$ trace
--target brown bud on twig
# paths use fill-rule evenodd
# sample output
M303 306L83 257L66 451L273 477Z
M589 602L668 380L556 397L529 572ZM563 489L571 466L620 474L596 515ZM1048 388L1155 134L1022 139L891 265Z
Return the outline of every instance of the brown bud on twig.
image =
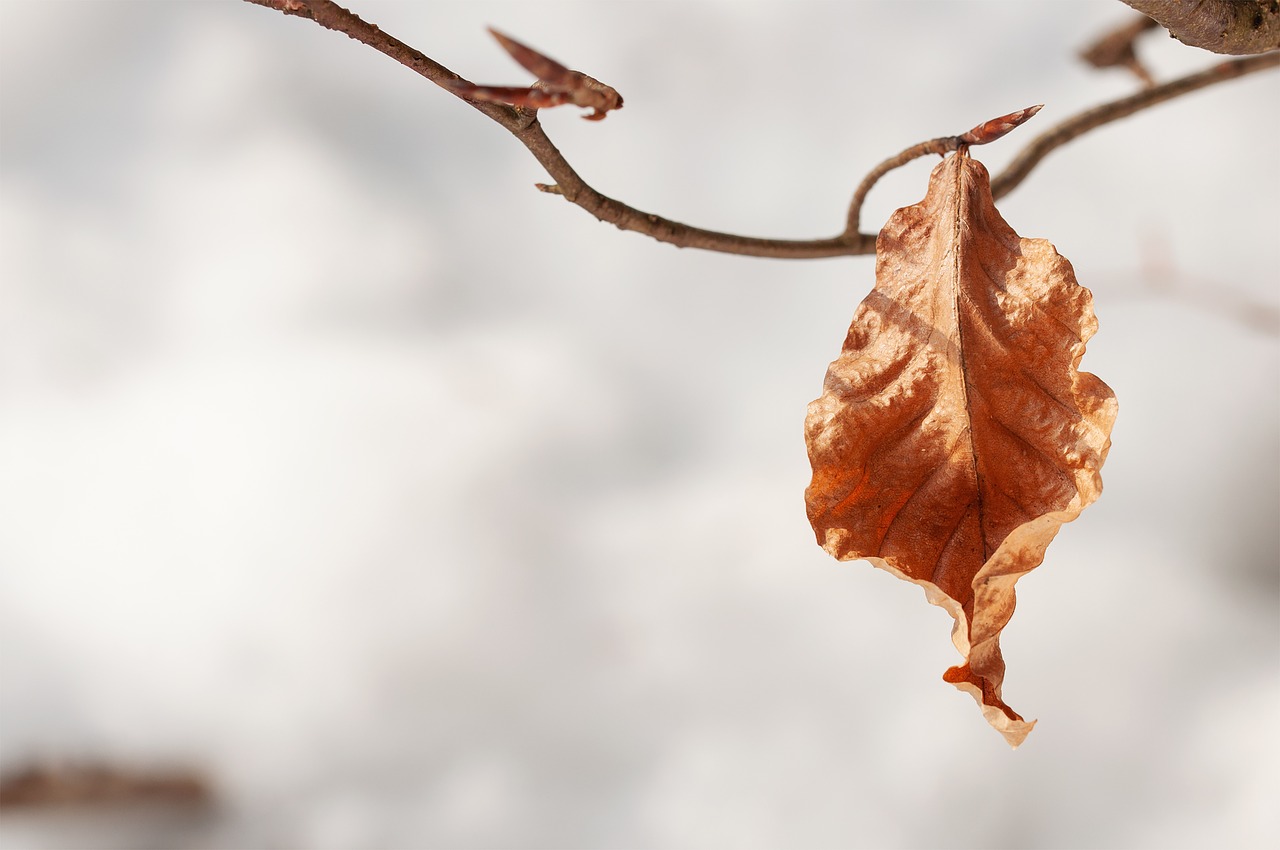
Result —
M594 110L583 118L600 121L609 111L623 107L623 99L615 89L581 72L570 69L551 58L491 28L490 32L503 48L523 67L538 77L538 83L530 87L511 87L479 86L463 81L449 82L448 87L470 100L498 102L533 110L565 104L570 104Z
M968 145L983 145L997 140L1027 121L1042 109L1044 104L1039 104L988 121L975 127L958 137L961 144Z

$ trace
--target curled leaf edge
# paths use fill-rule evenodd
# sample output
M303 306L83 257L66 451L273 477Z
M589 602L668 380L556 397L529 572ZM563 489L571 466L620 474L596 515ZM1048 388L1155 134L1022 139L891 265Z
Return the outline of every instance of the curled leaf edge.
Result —
M1027 522L1012 531L974 577L973 584L976 588L980 581L998 578L1007 580L1006 592L1012 594L1017 581L1042 563L1044 551L1063 525L1076 519L1088 505L1095 501L1101 490L1100 482L1087 501L1079 492L1064 509L1043 515ZM969 620L961 605L930 581L915 579L896 567L888 560L873 556L861 556L851 553L842 556L837 554L838 544L831 538L838 537L838 530L831 529L823 548L840 561L865 560L875 567L922 588L928 602L947 611L953 617L952 643L967 663L972 654ZM1012 749L1017 749L1039 721L1011 718L998 706L985 703L981 689L968 682L960 681L950 683L974 698L988 724L1002 735ZM1021 543L1026 536L1045 535L1040 560L1024 570L993 576L993 565L999 565L1006 560L1010 541ZM998 639L1003 628L978 643ZM1109 439L1101 455L1103 461L1110 448Z

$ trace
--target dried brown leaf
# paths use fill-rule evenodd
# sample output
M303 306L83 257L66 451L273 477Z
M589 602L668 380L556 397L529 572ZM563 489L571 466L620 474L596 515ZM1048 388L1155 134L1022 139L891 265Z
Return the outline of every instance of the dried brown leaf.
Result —
M897 211L881 231L877 243L876 286L858 308L840 355L828 369L822 396L810 404L805 433L814 474L805 498L818 541L838 560L863 559L923 588L929 601L946 609L955 619L952 640L966 662L947 671L943 678L975 697L987 719L1015 748L1033 728L1000 697L1005 668L997 641L1015 606L1014 583L1040 563L1057 530L1097 498L1117 407L1112 391L1096 377L1077 368L1096 326L1090 292L1077 284L1070 264L1045 240L1019 238L994 208L987 169L962 148L935 168L923 202Z

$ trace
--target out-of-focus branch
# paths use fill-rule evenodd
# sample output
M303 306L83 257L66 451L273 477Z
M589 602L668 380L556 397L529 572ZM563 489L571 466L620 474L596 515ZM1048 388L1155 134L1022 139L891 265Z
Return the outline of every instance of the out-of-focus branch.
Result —
M191 770L147 771L119 767L104 763L53 763L35 762L0 779L0 809L55 805L87 805L162 804L195 807L210 806L214 801L214 795L207 781L199 774Z
M595 190L576 172L545 133L534 110L467 98L465 92L475 87L455 73L330 0L246 0L291 15L307 18L384 53L467 103L509 131L528 149L555 182L538 188L563 197L601 220L675 246L751 256L796 259L875 254L876 235L858 231L857 220L864 197L880 176L910 160L929 153L945 153L962 144L976 144L992 140L1007 115L974 129L964 136L946 137L917 145L875 167L856 189L844 232L828 238L801 240L759 238L702 229L639 210ZM1051 151L1090 130L1185 93L1200 88L1280 64L1280 54L1228 61L1215 67L1089 110L1047 131L1030 144L991 185L996 199L1011 191Z
M1146 86L1150 87L1156 84L1149 72L1138 58L1135 48L1135 40L1143 33L1158 26L1154 20L1144 15L1132 15L1127 23L1107 33L1080 51L1080 58L1095 68L1121 67L1130 71Z
M1280 3L1275 0L1121 0L1128 5L1154 19L1168 30L1172 36L1186 44L1221 54L1246 55L1280 50Z

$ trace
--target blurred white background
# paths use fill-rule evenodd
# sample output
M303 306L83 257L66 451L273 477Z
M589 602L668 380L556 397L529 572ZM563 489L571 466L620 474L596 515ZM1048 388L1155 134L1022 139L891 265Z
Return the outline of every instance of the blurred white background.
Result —
M1040 725L1014 753L940 673L956 661L947 614L883 571L831 561L814 543L801 500L809 474L800 424L874 272L871 257L790 263L683 251L616 230L531 186L546 174L503 130L383 55L306 21L242 3L3 2L0 16L0 771L41 759L92 758L125 765L192 764L209 774L222 802L198 823L100 822L8 811L0 846L299 848L553 847L1264 847L1280 843L1280 543L1280 293L1280 74L1264 74L1205 90L1093 133L1052 155L1000 208L1020 234L1051 239L1095 294L1101 328L1083 364L1113 386L1122 404L1101 500L1061 533L1042 567L1019 584L1019 609L1005 635L1007 701ZM1094 2L355 3L354 11L469 78L504 85L529 81L483 30L492 24L619 88L627 107L596 124L568 108L542 113L550 135L592 185L641 208L705 227L798 239L836 233L853 186L872 165L901 148L1036 102L1048 105L1030 125L978 154L996 172L1028 139L1078 110L1134 90L1129 76L1086 69L1073 52L1129 11L1113 0ZM922 196L932 160L920 160L878 185L863 216L868 228ZM1218 61L1157 34L1143 44L1162 80Z

